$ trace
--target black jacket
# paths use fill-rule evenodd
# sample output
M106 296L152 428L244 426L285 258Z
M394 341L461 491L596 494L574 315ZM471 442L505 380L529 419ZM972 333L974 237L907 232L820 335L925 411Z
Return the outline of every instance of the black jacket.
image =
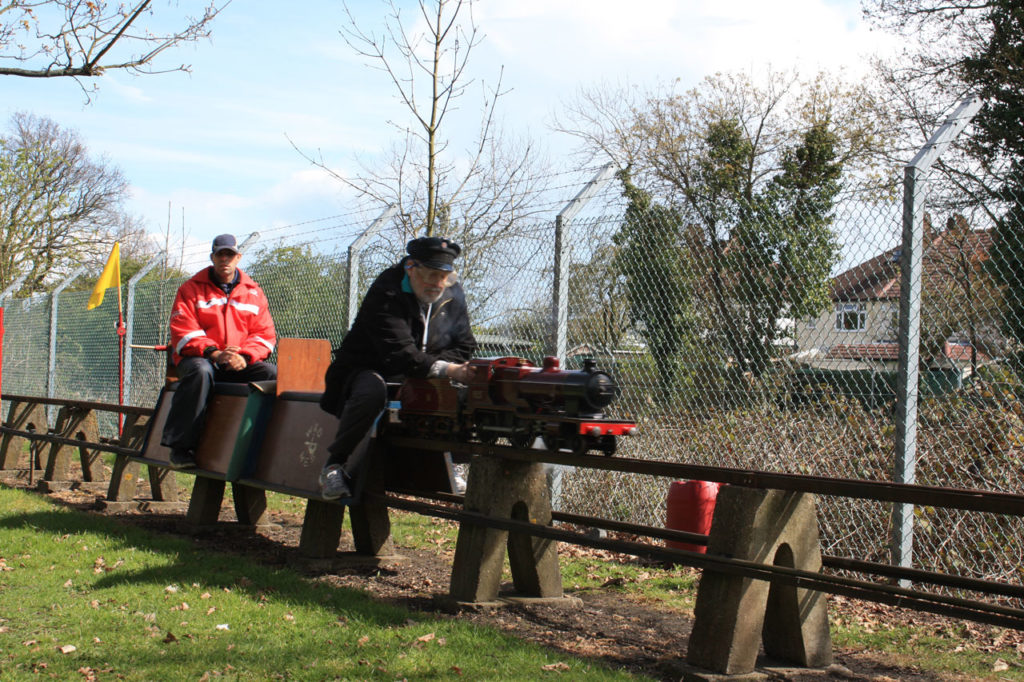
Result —
M449 287L431 307L425 351L422 347L424 328L424 311L415 295L402 289L405 273L404 260L379 275L366 294L353 324L339 347L334 350L334 358L326 373L324 393L320 403L322 409L337 415L342 407L345 384L355 370L370 369L379 373L388 381L399 382L407 376L426 377L434 361L466 362L478 346L470 328L464 293L459 283Z

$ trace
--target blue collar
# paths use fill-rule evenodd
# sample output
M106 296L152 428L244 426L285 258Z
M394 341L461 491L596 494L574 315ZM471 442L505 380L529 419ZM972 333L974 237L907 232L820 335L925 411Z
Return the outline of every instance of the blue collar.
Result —
M401 283L401 288L403 292L415 295L411 285L408 273L406 272Z

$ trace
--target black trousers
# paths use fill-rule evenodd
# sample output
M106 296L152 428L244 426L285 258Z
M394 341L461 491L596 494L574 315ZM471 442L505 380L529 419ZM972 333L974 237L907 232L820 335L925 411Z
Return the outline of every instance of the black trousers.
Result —
M201 357L185 357L177 364L178 384L173 396L161 440L162 445L175 449L196 449L205 422L207 405L214 382L243 383L276 379L277 374L276 365L263 362L254 362L238 372L216 368L211 361Z
M346 473L352 476L359 469L366 457L368 449L357 447L371 428L379 415L386 408L388 400L386 382L381 375L371 370L358 370L351 375L343 389L341 414L339 427L334 440L328 448L327 465L340 464Z

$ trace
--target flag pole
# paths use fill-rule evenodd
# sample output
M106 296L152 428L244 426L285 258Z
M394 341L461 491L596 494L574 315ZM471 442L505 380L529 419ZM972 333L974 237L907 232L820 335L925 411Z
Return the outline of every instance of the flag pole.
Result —
M126 333L126 328L123 317L122 294L122 289L120 279L118 277L118 324L117 328L118 348L119 386L118 394L119 406L124 407L124 345ZM118 433L119 437L123 435L124 414L122 410L118 412Z
M119 384L118 391L119 406L124 406L124 342L126 331L123 315L122 294L121 286L119 242L115 241L110 254L91 295L87 304L87 310L91 310L101 305L103 301L105 290L116 285L118 296L118 323L117 327ZM124 419L123 411L119 411L118 424L118 434L122 436Z

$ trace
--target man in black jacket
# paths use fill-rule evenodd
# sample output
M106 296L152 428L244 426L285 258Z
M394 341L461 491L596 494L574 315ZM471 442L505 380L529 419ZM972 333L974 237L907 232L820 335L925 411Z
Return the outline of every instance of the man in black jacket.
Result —
M447 377L466 384L471 376L468 362L477 345L471 330L463 291L455 278L454 261L462 248L451 240L435 237L422 237L408 242L406 257L379 275L365 296L353 325L334 354L334 359L326 373L326 385L320 406L340 418L339 428L320 478L321 494L326 499L351 498L349 482L362 463L366 450L356 448L387 404L386 382L400 382L406 377Z

